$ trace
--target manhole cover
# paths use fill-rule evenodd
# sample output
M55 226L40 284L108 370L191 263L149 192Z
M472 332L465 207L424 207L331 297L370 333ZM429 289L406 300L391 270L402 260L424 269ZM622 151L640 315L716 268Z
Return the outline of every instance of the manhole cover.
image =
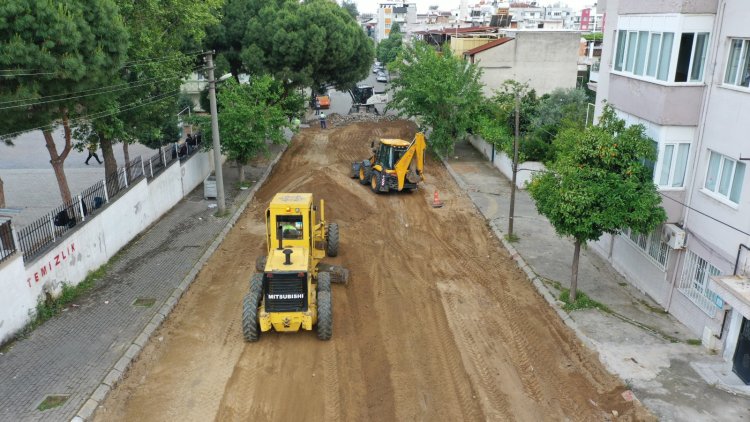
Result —
M60 406L66 402L70 395L48 395L38 406L36 410L43 411L54 408Z
M133 303L134 306L146 307L150 307L154 305L156 299L152 298L137 298Z

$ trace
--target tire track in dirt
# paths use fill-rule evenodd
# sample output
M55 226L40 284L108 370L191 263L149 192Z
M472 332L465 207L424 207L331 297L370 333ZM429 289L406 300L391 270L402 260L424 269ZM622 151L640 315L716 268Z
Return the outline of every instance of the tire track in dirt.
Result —
M574 337L527 282L473 206L439 161L429 156L426 165L427 180L417 192L377 195L349 177L351 161L366 159L375 136L411 139L416 127L404 121L354 124L329 130L307 129L298 134L251 204L154 338L163 337L163 342L151 341L126 377L105 402L106 411L97 413L98 420L335 420L389 421L394 420L603 420L601 410L616 409L627 418L638 413L617 394L622 387ZM241 299L247 291L255 257L264 251L264 210L277 191L312 192L316 200L325 199L327 219L338 222L342 234L340 255L325 261L351 269L350 285L333 287L334 335L330 342L319 342L311 332L288 334L264 333L258 343L244 343L240 328ZM434 191L438 189L446 207L436 210L429 206ZM594 399L601 409L592 409L587 399Z

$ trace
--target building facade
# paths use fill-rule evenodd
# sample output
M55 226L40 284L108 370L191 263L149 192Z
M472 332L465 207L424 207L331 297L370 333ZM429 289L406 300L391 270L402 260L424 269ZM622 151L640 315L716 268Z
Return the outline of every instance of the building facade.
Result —
M390 33L393 24L398 23L403 29L406 24L417 24L417 9L415 3L408 3L401 1L395 1L393 2L387 2L379 3L377 14L377 25L376 40L379 41L387 38Z
M741 246L750 244L750 183L745 158L750 157L750 145L746 135L750 127L750 67L750 28L747 24L750 3L740 0L608 0L598 4L606 13L604 44L597 85L597 116L606 100L628 124L643 124L659 155L653 167L654 183L658 186L668 218L665 225L648 234L626 232L616 236L605 236L593 245L603 255L638 288L646 293L688 327L708 348L718 350L744 382L750 383L750 295L741 287L750 268L750 254ZM727 276L738 283L717 285L717 280L726 280Z

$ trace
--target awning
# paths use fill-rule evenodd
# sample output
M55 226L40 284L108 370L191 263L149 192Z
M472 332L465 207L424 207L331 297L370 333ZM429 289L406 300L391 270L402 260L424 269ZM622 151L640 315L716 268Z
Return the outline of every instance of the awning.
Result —
M732 306L732 308L742 314L745 318L750 319L750 279L743 276L711 276L709 280L709 289L716 293L723 301Z

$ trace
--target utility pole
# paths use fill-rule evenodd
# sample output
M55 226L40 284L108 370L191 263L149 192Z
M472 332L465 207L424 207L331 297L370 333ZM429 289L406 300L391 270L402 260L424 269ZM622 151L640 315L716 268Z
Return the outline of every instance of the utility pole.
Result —
M208 51L206 56L209 84L209 94L213 148L217 194L218 215L225 215L226 209L221 158L221 151L219 133L217 107L216 101L215 84L213 60L212 58L214 51Z
M515 129L513 158L512 169L512 180L510 202L510 206L508 226L508 240L510 240L513 236L514 210L517 173L519 148L519 143L520 99L519 92L516 90L515 107Z

